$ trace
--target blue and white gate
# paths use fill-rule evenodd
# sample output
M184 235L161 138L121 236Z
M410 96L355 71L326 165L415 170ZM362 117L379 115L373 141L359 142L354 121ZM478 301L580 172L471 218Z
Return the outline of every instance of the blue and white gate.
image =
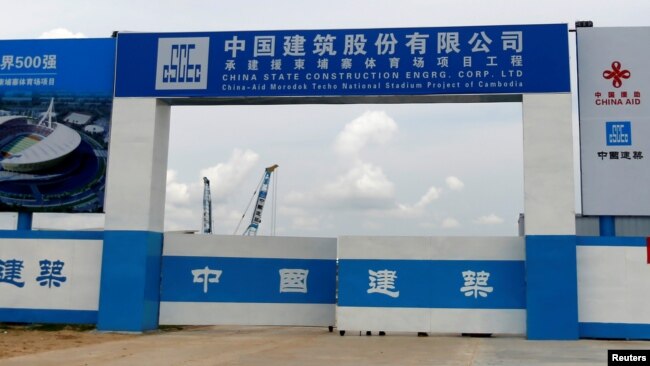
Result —
M162 258L160 324L225 324L335 326L336 278L336 240L322 238L272 237L199 235L167 233Z
M339 242L339 294L337 310L337 327L342 330L407 331L449 333L499 333L526 334L526 300L524 239L519 237L340 237Z

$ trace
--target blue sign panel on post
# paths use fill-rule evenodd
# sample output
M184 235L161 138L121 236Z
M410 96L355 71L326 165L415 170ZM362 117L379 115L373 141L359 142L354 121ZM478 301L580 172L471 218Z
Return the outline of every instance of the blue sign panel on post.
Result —
M237 97L415 95L570 92L567 24L429 28L262 31L203 33L126 33L118 35L118 49L116 97Z
M115 39L67 39L53 40L0 41L0 211L89 212L103 212L105 177L114 81Z

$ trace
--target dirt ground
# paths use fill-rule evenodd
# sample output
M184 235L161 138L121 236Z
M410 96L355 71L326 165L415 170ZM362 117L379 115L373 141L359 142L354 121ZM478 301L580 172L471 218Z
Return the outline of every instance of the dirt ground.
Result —
M387 332L386 336L365 336L365 332L348 331L343 338L336 332L330 333L326 327L236 326L195 326L168 328L140 335L98 333L90 327L32 326L12 326L0 329L0 365L7 366L131 366L135 365L180 366L233 366L254 365L277 366L363 366L367 365L382 366L406 365L415 366L448 365L552 366L563 365L607 365L608 350L648 350L648 341L579 340L575 341L530 341L521 336L496 335L489 338L464 337L459 334L444 334L419 337L414 333Z
M126 334L102 333L95 331L93 326L62 325L24 325L0 323L0 359L8 358L22 355L38 353L51 350L71 348L88 345L143 336L136 334Z

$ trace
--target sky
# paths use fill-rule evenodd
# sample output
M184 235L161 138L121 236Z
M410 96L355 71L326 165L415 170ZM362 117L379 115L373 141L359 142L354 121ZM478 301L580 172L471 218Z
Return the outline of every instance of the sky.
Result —
M214 211L215 233L232 235L267 165L279 164L271 190L274 194L265 211L259 234L271 234L271 215L275 200L277 235L334 237L342 235L517 235L517 218L523 210L523 168L521 104L513 103L472 104L312 105L172 107L165 219L165 230L199 230L201 223L202 176L211 179ZM568 23L571 27L576 20L592 20L595 26L649 26L650 1L620 1L614 6L608 1L452 1L379 0L310 2L282 0L270 1L241 0L236 2L198 0L176 1L113 0L109 2L21 0L3 3L3 24L0 39L108 37L115 31L145 31L149 32L424 27L517 24ZM33 227L68 229L103 227L104 215L35 214ZM577 135L577 103L574 99L576 211L580 213ZM573 91L575 99L575 34L570 36ZM14 228L15 214L0 214L0 228ZM250 219L246 217L240 232Z

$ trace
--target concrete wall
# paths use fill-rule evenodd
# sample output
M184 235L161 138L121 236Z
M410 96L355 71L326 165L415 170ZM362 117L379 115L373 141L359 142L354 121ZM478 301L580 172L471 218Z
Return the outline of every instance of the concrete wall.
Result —
M608 237L578 237L577 262L580 333L580 337L636 339L650 339L650 265L648 260L647 239L643 237L632 238Z
M0 231L0 322L77 323L95 323L97 319L102 251L102 232L30 232Z
M166 233L162 269L160 324L216 324L331 326L335 325L336 277L336 239L319 238L227 236Z
M526 327L524 260L524 238L511 237L339 237L338 247L339 257L339 296L337 310L337 327L342 330L400 331L453 333L501 333L524 334ZM387 287L381 285L386 271L394 276ZM470 281L481 273L488 276L483 283L479 281ZM479 288L473 285L488 288L481 293Z
M524 94L522 103L524 142L524 206L526 218L526 226L527 334L528 339L578 339L578 329L575 222L574 200L573 150L571 94Z
M524 142L524 206L526 218L526 235L575 235L574 182L571 94L524 94L522 103Z
M170 107L162 101L145 98L114 98L111 137L107 172L106 210L101 289L98 323L99 330L126 331L140 331L156 329L158 324L160 277L160 264L162 253L166 183Z

